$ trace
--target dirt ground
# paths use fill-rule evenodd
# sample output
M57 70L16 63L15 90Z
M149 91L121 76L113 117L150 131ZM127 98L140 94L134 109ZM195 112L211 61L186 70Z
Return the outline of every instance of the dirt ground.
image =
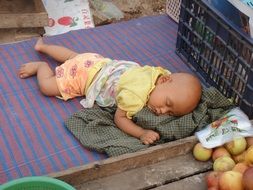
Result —
M166 0L155 0L157 1L151 0L138 0L140 1L132 0L112 0L113 3L123 12L124 16L125 17L119 20L109 20L100 16L98 12L94 11L94 10L91 3L91 10L93 14L94 23L96 26L106 24L123 21L130 20L134 18L137 18L145 16L149 16L153 15L164 14L166 10L165 11Z
M155 0L157 1L151 0L138 0L140 1L132 0L113 0L118 7L124 12L126 17L130 18L134 18L142 16L154 15L164 13L165 11L166 0Z

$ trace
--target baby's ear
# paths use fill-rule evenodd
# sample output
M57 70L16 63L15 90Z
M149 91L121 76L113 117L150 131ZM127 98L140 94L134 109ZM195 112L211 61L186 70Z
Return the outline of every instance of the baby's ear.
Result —
M171 80L171 76L169 75L163 75L159 77L157 83L158 84L162 84L163 83Z

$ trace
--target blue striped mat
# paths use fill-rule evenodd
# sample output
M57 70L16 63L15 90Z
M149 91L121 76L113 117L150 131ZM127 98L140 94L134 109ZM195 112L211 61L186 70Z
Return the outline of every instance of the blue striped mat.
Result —
M38 53L33 49L36 39L33 40L25 41L19 43L0 45L0 151L0 184L16 178L27 176L44 175L53 172L64 170L68 168L85 164L98 160L105 159L106 155L89 150L83 147L65 127L64 122L69 116L80 109L79 98L65 102L55 98L46 97L40 94L35 76L24 80L19 79L17 72L21 64L32 61L36 61L40 60L48 62L55 68L56 62L50 58L42 54ZM79 52L96 52L106 57L135 61L141 64L160 66L166 67L172 71L190 71L175 53L176 34L178 25L165 15L160 16L145 17L125 22L117 23L85 30L79 30L56 36L43 38L45 42L65 46Z

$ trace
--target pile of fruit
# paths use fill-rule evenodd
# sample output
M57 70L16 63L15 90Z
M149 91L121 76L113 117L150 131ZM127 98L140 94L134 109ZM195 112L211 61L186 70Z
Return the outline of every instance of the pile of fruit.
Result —
M253 137L245 137L247 138L240 137L242 138L237 138L232 141L225 144L221 146L211 149L204 148L200 142L196 144L193 149L193 154L194 158L200 161L207 161L212 158L213 164L213 170L208 173L205 178L207 184L208 190L253 190Z

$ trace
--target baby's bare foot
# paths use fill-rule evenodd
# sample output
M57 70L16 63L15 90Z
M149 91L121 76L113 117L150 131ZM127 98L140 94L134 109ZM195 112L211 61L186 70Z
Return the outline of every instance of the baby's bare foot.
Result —
M35 50L37 51L41 51L41 50L44 45L43 39L41 37L39 38L38 39L34 47Z
M36 74L38 69L39 65L43 63L39 62L30 62L25 64L24 64L20 67L19 72L19 77L23 79L26 78L27 78Z

